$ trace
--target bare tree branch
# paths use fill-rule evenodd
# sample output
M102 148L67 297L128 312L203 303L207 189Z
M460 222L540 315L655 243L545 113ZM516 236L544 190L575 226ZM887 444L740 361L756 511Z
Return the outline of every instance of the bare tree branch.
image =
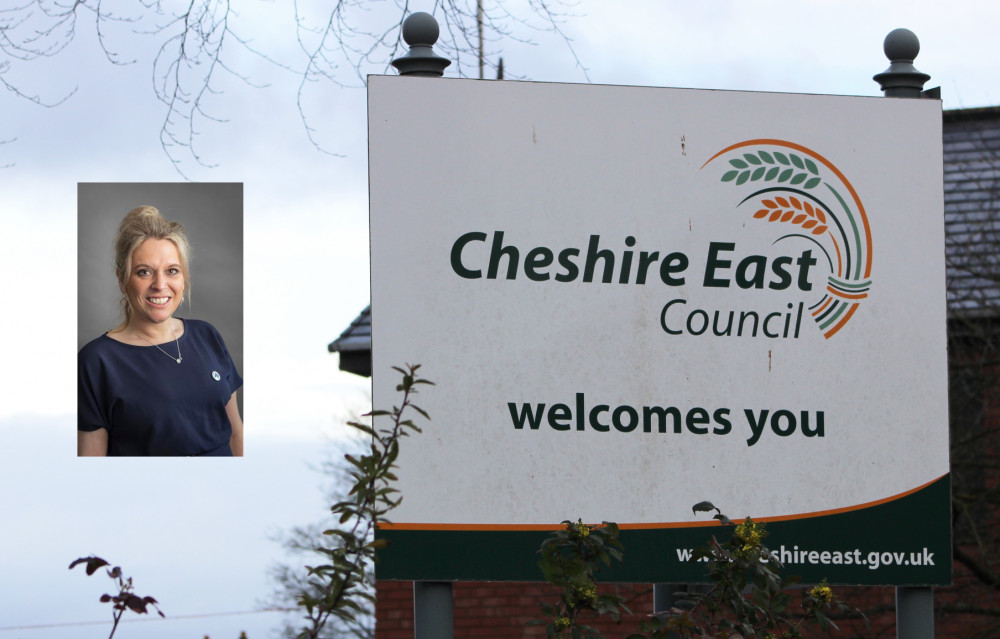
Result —
M16 96L41 106L55 107L69 99L77 89L71 88L58 98L49 98L10 75L13 65L56 56L65 51L80 33L81 17L89 11L94 34L107 60L117 66L133 64L143 56L126 52L128 34L153 41L152 88L166 110L160 132L161 147L178 173L188 178L187 162L193 160L201 167L215 167L203 155L198 141L207 125L226 122L226 118L214 114L226 78L235 78L253 87L267 86L253 82L249 75L236 70L245 53L300 77L295 100L309 142L318 150L336 156L322 145L308 114L305 97L309 88L322 81L339 87L364 86L367 73L388 71L391 61L406 51L401 36L402 21L411 11L409 0L337 0L309 5L303 0L293 2L294 34L302 58L287 64L252 43L255 39L235 26L237 14L229 0L146 0L122 5L103 0L19 0L17 4L0 10L0 83ZM573 17L565 0L529 0L527 8L510 9L508 0L483 0L481 26L478 21L477 0L436 0L433 10L442 24L442 36L436 47L456 63L452 71L463 77L472 75L481 61L495 70L503 42L532 43L530 33L554 34L561 38L586 78L586 72L562 26ZM480 52L479 32L494 50Z

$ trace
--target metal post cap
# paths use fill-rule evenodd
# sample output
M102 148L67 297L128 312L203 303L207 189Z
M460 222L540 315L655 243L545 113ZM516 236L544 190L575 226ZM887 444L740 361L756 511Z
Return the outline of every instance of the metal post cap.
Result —
M874 76L874 80L879 83L886 97L920 97L924 84L930 79L929 75L921 72L914 67L913 62L920 49L919 40L913 32L904 28L899 28L890 32L886 37L883 44L884 53L890 61L890 66L883 72Z
M918 38L911 30L903 28L897 28L890 32L886 37L883 44L883 50L887 58L891 61L907 61L912 63L919 52L920 46Z
M406 18L402 26L402 36L404 40L408 45L413 46L425 45L426 46L433 46L439 38L440 31L439 26L436 20L433 16L425 12L415 12Z
M451 61L435 54L432 47L436 42L440 34L439 25L433 16L425 12L415 12L405 19L402 26L402 36L404 40L410 47L409 52L391 62L401 75L407 75L437 77L442 76L445 68L450 65Z

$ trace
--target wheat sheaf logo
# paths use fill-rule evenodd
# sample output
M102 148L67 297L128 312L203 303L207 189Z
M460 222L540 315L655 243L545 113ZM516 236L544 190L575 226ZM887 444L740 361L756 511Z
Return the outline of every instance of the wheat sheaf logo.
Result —
M791 238L803 238L816 244L826 257L831 272L821 296L809 309L825 338L829 339L846 325L868 293L871 287L872 245L869 223L865 209L854 187L835 165L813 150L791 142L773 139L757 139L740 142L723 149L710 158L701 168L720 160L728 161L720 180L751 192L737 204L737 208L750 204L754 210L753 218L773 225L780 234L775 243Z

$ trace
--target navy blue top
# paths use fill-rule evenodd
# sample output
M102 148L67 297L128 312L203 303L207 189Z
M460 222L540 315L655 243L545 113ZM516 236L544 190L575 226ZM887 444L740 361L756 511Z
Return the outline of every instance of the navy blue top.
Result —
M231 424L225 407L233 393L242 385L242 380L219 332L206 321L183 319L185 331L177 341L154 346L138 346L123 343L103 335L85 345L78 354L78 429L85 432L106 428L109 435L108 455L131 456L153 456L230 455ZM179 344L182 360L179 365L172 357Z

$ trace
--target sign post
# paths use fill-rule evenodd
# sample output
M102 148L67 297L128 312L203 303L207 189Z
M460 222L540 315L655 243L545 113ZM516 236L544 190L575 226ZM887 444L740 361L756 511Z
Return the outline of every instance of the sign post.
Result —
M886 97L917 98L929 97L940 98L940 89L935 89L924 93L923 87L930 76L919 71L913 66L913 62L919 52L919 42L915 34L906 29L897 29L889 33L884 42L884 51L891 63L888 69L872 78L879 83ZM931 587L907 587L897 586L896 593L897 637L903 639L932 639L934 634L933 591Z

